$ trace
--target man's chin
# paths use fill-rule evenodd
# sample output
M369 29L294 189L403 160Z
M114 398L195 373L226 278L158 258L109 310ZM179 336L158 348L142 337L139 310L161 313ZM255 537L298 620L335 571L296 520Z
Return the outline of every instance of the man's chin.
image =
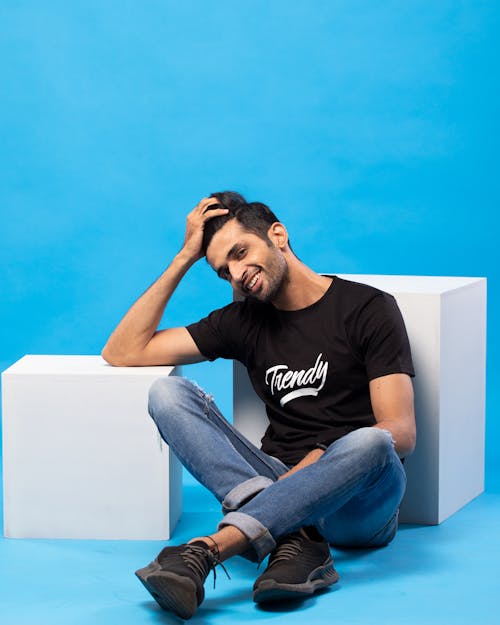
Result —
M277 288L273 290L266 290L262 289L257 293L253 294L251 293L246 296L250 299L256 302L263 303L272 303L281 292L281 288Z
M263 303L267 303L271 300L270 299L265 293L259 292L254 294L252 293L247 294L245 297L255 302Z
M277 283L272 281L266 282L260 286L260 289L255 293L243 293L243 296L255 302L264 303L271 303L279 296L286 284L286 275Z

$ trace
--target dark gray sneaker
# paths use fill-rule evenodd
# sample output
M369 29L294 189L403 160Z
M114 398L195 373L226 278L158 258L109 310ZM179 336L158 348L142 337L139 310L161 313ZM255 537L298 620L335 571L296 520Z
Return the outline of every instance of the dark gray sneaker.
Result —
M253 588L253 598L255 602L260 603L301 598L307 597L320 589L328 586L338 581L339 577L334 567L328 543L324 540L316 541L304 537L299 531L281 539L269 557L268 566L264 572L256 581Z
M171 547L165 547L159 554L156 559L147 566L136 571L136 575L153 597L163 609L174 613L182 619L187 619L191 618L204 598L204 589L203 585L209 572L213 570L215 576L215 566L221 563L203 541L195 541L194 543Z

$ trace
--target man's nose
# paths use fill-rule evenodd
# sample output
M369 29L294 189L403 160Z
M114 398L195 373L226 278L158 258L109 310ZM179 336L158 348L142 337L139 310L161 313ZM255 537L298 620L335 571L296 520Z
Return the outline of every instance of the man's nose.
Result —
M237 261L230 262L228 267L232 280L240 285L244 275L245 269L243 264Z

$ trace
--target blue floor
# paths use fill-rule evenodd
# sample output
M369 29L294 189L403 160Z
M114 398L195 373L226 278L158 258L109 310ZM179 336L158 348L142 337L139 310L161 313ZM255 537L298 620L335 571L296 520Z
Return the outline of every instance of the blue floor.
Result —
M262 624L327 623L347 625L415 625L443 623L499 625L500 621L500 493L496 489L483 494L439 527L402 526L391 546L375 551L333 552L341 580L333 589L301 603L273 609L261 609L252 602L251 588L257 574L256 565L240 558L234 558L227 563L231 581L219 569L215 591L211 576L206 582L206 600L190 622L224 625L257 620ZM132 571L151 560L165 543L145 541L19 540L1 538L0 543L0 625L132 625L180 623L178 619L162 611L135 578ZM171 543L184 542L194 535L211 531L218 519L218 504L209 494L187 477L184 489L184 511Z

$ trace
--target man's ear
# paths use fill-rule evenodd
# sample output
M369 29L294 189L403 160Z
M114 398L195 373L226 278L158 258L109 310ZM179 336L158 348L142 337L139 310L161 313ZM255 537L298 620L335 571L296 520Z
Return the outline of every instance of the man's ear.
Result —
M274 222L268 230L268 236L271 241L279 248L284 251L287 246L288 242L288 234L286 229L284 225L279 222Z

